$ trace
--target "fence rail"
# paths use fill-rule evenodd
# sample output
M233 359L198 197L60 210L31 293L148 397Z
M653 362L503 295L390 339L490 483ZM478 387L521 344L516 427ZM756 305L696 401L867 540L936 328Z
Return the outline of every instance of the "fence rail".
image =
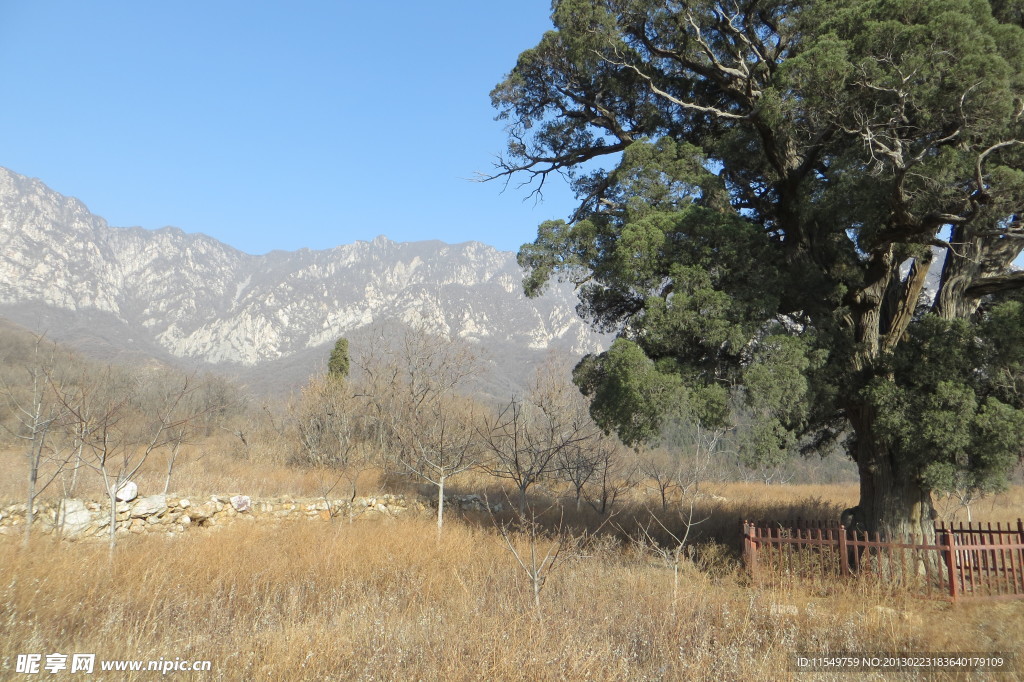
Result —
M934 542L927 542L922 538L903 537L889 538L879 534L848 529L837 523L826 521L760 522L742 521L744 563L751 575L780 574L794 577L820 575L851 576L874 576L885 582L947 597L954 601L965 599L1024 599L1024 521L1018 519L1015 528L1010 524L954 524L936 523Z

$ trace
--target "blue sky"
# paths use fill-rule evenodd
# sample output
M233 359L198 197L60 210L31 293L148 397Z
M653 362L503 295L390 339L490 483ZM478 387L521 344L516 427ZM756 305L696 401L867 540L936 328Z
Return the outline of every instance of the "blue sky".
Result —
M526 200L527 190L470 181L478 171L488 171L507 140L489 102L489 92L549 27L550 0L509 0L370 3L345 0L235 1L0 0L0 62L4 96L0 111L0 166L40 179L59 192L79 198L112 225L154 228L170 225L210 235L251 254L277 249L324 248L385 234L396 241L438 239L454 243L474 239L511 251L534 238L539 221L568 216L573 198L562 181L548 183L543 203Z

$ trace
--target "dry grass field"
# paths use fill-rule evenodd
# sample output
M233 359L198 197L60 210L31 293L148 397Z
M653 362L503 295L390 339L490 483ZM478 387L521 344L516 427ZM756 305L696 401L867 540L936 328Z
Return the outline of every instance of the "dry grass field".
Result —
M855 486L778 486L709 483L694 548L681 562L677 582L671 565L622 536L647 513L642 486L635 489L612 524L581 550L567 552L548 574L536 611L531 583L487 515L450 516L439 541L430 518L410 517L379 521L298 523L264 526L245 524L191 531L179 537L135 536L123 539L112 554L102 542L57 543L41 536L25 547L16 539L0 539L0 679L152 680L162 677L158 672L105 672L25 675L14 672L18 653L95 653L97 660L210 660L209 672L170 672L171 678L207 680L724 680L853 679L849 674L797 673L791 670L794 653L887 652L898 654L958 652L1018 652L1024 643L1024 601L951 605L836 579L794 584L774 581L752 584L739 563L735 545L739 517L829 517L857 499ZM209 446L188 452L173 477L171 489L192 494L238 491L257 496L282 494L317 495L320 482L313 473L270 461L245 462L215 455ZM1024 492L1019 487L974 505L975 520L1014 520L1024 508ZM17 453L5 453L0 498L20 502ZM561 521L576 530L599 524L595 514L573 513ZM924 676L901 672L876 679L968 679L953 673ZM486 480L469 477L455 483L467 491L487 485ZM511 537L523 557L529 555L529 537ZM140 487L162 485L157 465ZM382 485L380 477L367 476L366 488ZM550 537L536 541L542 553L551 545Z

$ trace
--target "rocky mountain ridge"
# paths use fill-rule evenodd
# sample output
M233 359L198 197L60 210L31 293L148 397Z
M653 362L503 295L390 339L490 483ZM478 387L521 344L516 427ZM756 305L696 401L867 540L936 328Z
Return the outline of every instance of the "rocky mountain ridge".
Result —
M451 245L436 241L397 243L382 237L325 250L274 251L260 256L245 254L208 236L168 227L157 230L111 227L78 200L58 194L39 181L0 168L0 315L52 338L81 346L85 338L112 354L131 352L198 367L210 366L244 375L276 367L279 374L308 375L336 338L382 323L418 326L429 332L468 340L506 361L555 348L577 355L601 349L605 340L588 329L575 313L576 300L570 286L555 287L538 299L526 299L521 290L522 275L513 255L476 242Z

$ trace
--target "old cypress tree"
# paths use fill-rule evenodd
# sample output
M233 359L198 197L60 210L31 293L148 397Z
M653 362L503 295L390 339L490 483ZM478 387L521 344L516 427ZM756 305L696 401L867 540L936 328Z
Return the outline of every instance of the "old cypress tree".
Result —
M582 360L574 375L599 422L634 443L655 434L664 416L681 405L707 423L727 420L729 400L743 399L756 419L754 442L766 457L799 444L812 450L840 440L858 465L861 482L859 521L870 530L931 535L932 492L953 486L1000 487L1020 459L1024 429L1022 273L1011 268L1024 243L1024 39L1018 3L969 0L738 0L555 0L553 26L492 92L492 101L508 124L509 148L494 177L527 176L540 189L551 172L569 175L581 204L570 219L545 222L519 254L528 294L537 294L551 278L569 279L579 286L582 313L597 327L618 332L610 350Z

